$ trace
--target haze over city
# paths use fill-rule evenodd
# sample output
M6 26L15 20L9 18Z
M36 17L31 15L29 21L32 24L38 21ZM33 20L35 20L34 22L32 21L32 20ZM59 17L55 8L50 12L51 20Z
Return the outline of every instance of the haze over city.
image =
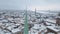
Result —
M0 0L0 9L1 9L5 10L3 9L11 10L22 10L26 9L26 5L28 9L29 10L34 10L36 8L38 10L60 10L60 6L59 8L60 4L60 0Z

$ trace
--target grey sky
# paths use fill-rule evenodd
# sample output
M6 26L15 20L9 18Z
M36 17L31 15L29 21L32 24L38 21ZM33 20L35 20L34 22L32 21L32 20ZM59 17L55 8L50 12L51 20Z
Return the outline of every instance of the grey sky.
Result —
M14 10L25 9L27 4L28 9L34 10L36 8L39 10L50 10L48 9L53 10L60 10L60 6L59 8L60 4L60 0L0 0L0 9L7 9L12 10L10 9Z

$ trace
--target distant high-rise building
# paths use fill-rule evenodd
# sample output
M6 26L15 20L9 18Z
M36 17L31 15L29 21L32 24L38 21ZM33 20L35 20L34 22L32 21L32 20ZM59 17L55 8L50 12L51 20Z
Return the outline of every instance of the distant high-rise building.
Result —
M35 9L35 17L36 15L36 7Z

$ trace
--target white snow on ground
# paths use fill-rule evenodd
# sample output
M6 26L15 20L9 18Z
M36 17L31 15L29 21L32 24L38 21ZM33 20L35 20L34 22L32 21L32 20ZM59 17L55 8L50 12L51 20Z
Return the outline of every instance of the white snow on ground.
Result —
M25 17L24 17L25 15L24 12L22 12L20 13L20 12L16 12L15 11L13 12L12 10L11 12L6 12L6 14L5 15L3 15L0 17L0 34L12 34L12 33L21 32L22 29L24 29L24 25L25 23L24 23ZM55 26L55 24L52 23L56 23L56 20L51 20L54 19L51 17L52 15L55 16L56 15L56 13L55 14L54 13L50 13L50 12L43 12L42 11L39 14L36 14L39 15L39 16L36 17L40 17L39 19L36 18L35 13L31 12L31 20L30 20L30 16L28 16L28 20L30 20L30 22L28 22L28 24L33 24L35 26L31 27L31 29L29 30L29 34L38 34L39 32L41 32L41 34L44 34L45 32L47 32L47 28L53 29L52 30L56 31L56 32L60 31L60 30L57 29L55 29L56 26ZM51 26L45 26L41 21L43 20L46 21L45 23L48 25L51 25ZM44 19L44 17L49 17L50 18ZM33 20L36 19L36 22L32 22ZM41 22L42 24L40 24L38 22ZM29 15L30 12L28 12L28 15ZM19 18L17 18L17 16L19 16ZM49 34L53 34L53 33L49 33ZM10 30L11 32L7 31ZM43 15L40 17L40 15ZM8 29L8 30L5 30L5 29ZM5 18L5 16L7 17ZM39 15L39 14L41 14ZM5 22L3 23L3 22ZM12 13L12 14L11 14ZM14 18L13 17L14 17ZM15 18L16 17L16 18ZM51 22L51 23L50 22Z

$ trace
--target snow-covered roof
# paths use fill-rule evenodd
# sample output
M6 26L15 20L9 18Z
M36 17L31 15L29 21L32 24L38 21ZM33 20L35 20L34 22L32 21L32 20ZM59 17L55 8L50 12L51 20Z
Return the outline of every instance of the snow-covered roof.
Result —
M51 23L46 22L46 25L51 25Z
M39 24L34 24L34 28L33 26L34 29L39 29L39 27L40 29Z
M31 33L32 34L38 34L38 32L42 32L41 31L46 29L46 27L42 24L34 24L34 28L33 26L30 31Z
M47 33L50 34L55 34L53 33L49 32L51 33Z
M48 26L46 27L56 32L59 32L59 30L52 26Z
M15 20L12 18L8 18L9 21Z
M56 16L56 18L60 18L60 16Z
M56 20L45 19L47 20L44 21L52 23L56 23Z
M12 34L12 33L6 30L0 29L0 34Z
M4 19L5 20L1 20L4 22L8 22L8 20Z
M13 33L21 32L21 30L17 28L15 29L13 29L12 32Z

